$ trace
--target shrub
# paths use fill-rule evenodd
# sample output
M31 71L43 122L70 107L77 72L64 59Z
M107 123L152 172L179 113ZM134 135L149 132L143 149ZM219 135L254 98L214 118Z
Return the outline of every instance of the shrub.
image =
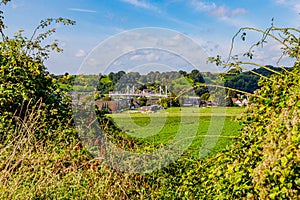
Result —
M9 126L15 126L14 115L24 119L26 110L31 110L39 101L43 102L38 106L43 111L42 115L47 125L47 130L55 129L64 124L70 124L71 117L71 110L68 102L70 98L60 90L58 80L49 74L44 65L44 60L48 59L51 50L62 51L55 42L51 44L42 45L46 38L56 31L53 29L49 29L44 32L38 33L40 29L44 29L48 27L53 23L62 23L67 25L76 23L67 19L60 18L56 19L50 19L42 20L35 30L33 35L29 39L23 36L21 30L11 38L6 37L3 31L5 26L1 27L0 31L3 37L0 43L0 76L0 139L4 139L5 133L14 128ZM3 16L1 16L1 24L3 24ZM40 132L46 132L45 129L41 129Z
M256 29L249 29L263 33L263 39L258 44L263 43L269 35L276 38L285 46L284 55L288 55L296 60L292 70L284 70L280 73L276 72L269 78L261 75L259 83L261 89L256 91L252 96L250 100L250 105L241 118L241 121L244 126L241 137L236 141L234 145L226 149L221 153L214 157L205 160L186 173L187 180L178 187L177 192L196 182L196 190L194 194L199 194L201 198L236 199L293 199L300 198L300 108L300 65L299 38L292 33L300 34L298 29L279 28L273 27L265 31L261 31ZM243 65L252 63L239 61L235 59L233 62L223 62L217 58L216 62L225 66L240 68ZM278 31L282 41L273 35ZM252 59L251 48L247 55ZM193 177L187 175L199 173Z

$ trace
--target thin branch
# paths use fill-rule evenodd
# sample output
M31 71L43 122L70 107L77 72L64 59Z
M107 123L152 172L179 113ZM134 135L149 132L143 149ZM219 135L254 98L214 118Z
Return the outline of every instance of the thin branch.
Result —
M276 28L272 26L266 30L256 29L258 28L246 27L240 28L237 33L233 36L231 43L231 47L229 53L228 60L227 58L227 62L228 64L230 60L232 55L233 50L236 37L243 31L247 31L246 30L250 31L254 31L260 33L264 34L263 35L262 39L258 42L262 44L268 36L274 39L274 40L278 42L287 48L287 49L292 50L288 45L283 42L278 38L272 34L268 33L272 30L273 31L292 30L299 32L300 32L300 30L299 30L292 28ZM249 51L255 46L257 45L255 44L250 47Z
M249 69L249 68L244 67L242 66L238 66L242 69L248 71L262 78L266 79L271 80L270 78L261 74Z
M284 75L282 73L278 72L267 67L263 65L251 62L239 62L238 64L248 65L252 65L257 66L261 68L263 68L271 72L279 75Z
M280 65L279 64L282 59L285 55L285 53L282 53L282 54L279 58L276 63L276 67L277 66L285 72L291 74L295 74L289 71L284 67Z
M2 37L2 39L5 43L7 40L7 38L4 33L2 28L0 28L0 32Z

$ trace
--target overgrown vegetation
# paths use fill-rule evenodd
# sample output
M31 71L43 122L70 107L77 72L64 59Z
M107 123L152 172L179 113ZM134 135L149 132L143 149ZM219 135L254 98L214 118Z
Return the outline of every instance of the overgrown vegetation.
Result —
M56 31L50 27L53 22L62 23L66 25L75 23L63 18L43 20L37 28L32 38L25 38L20 31L12 38L5 37L3 17L1 12L0 29L3 39L0 43L0 178L0 199L77 199L153 199L300 199L300 93L300 45L299 30L292 28L277 28L273 26L266 30L261 30L250 28L241 29L242 40L245 35L243 31L252 30L262 34L262 40L258 42L257 46L272 38L283 45L283 54L295 59L295 63L292 70L287 70L282 67L282 71L278 72L263 65L259 66L274 73L269 77L262 75L258 85L262 87L252 95L250 104L240 120L244 127L241 132L241 136L233 144L214 156L198 159L194 159L186 155L170 165L160 170L147 174L133 174L112 169L91 156L77 137L72 120L69 100L57 79L50 76L43 62L47 58L51 49L60 51L56 43L50 45L42 46L43 40ZM110 137L120 142L121 147L132 148L132 146L127 146L132 140L122 133L115 134L115 129L109 119L104 117L103 113L99 113L100 120ZM245 64L251 63L235 59L223 62L220 57L209 59L220 65L238 69ZM66 74L58 80L67 82L70 77ZM252 49L244 55L253 58ZM45 28L50 28L41 34L37 32ZM7 4L9 0L1 0L2 4Z

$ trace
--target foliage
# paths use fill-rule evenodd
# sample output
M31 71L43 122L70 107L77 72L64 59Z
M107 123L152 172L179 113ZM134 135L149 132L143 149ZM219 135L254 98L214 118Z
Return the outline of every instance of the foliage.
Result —
M179 104L178 98L177 100L174 94L172 95L171 93L171 95L167 97L161 98L156 102L163 107L165 109L172 107L180 107L180 102Z
M277 38L273 32L278 31L282 40L278 39L280 43L286 46L284 53L296 59L293 69L290 71L283 68L280 73L266 67L264 68L274 73L270 78L262 75L259 84L262 88L255 93L251 99L251 104L241 119L244 125L241 138L230 148L205 163L209 166L205 171L201 185L206 187L203 191L203 195L213 195L217 198L231 198L291 199L300 198L299 172L300 152L299 128L300 126L300 100L299 96L300 88L300 70L299 59L300 55L299 48L299 38L291 32L299 33L300 31L295 29L281 28L272 27L264 32L260 30L264 35L261 42L265 41L267 37ZM234 60L233 62L227 62L223 63L225 67L231 66L238 68L247 62L238 61ZM217 64L221 60L217 57ZM282 39L283 35L287 37ZM215 166L213 163L219 163Z
M100 100L105 101L111 101L111 97L110 97L107 95L105 96Z
M101 92L101 96L103 96L111 91L119 91L126 92L128 89L135 88L140 92L146 89L156 93L160 93L160 87L164 90L166 85L168 85L171 92L177 95L179 95L188 88L192 87L193 88L191 96L195 96L203 97L202 100L207 100L207 94L212 93L217 93L217 90L215 86L221 86L223 84L227 94L225 98L219 98L225 95L210 95L213 96L218 96L218 101L220 106L234 106L230 98L236 98L238 94L251 93L260 88L258 82L261 76L268 77L276 72L280 72L284 70L279 67L275 67L269 65L265 66L273 71L269 71L262 67L248 71L241 71L234 69L229 70L227 73L220 73L200 72L197 70L193 70L189 73L181 70L178 73L174 72L151 72L147 74L140 75L139 73L126 73L122 71L115 73L112 72L108 75L101 75L98 84L97 90ZM147 81L152 80L155 78L159 78L153 82L149 82ZM222 81L218 80L221 75ZM174 79L169 79L169 77L174 77ZM289 70L289 68L285 68L285 70ZM76 91L79 91L78 87Z
M190 72L192 73L187 74L188 77L192 79L194 83L205 83L205 81L200 71L199 70L195 70L195 69Z
M140 182L135 180L143 180L139 176L123 173L113 170L106 166L101 164L99 160L93 159L84 148L83 144L74 139L67 142L58 143L48 139L35 137L38 135L35 131L46 128L47 123L40 123L42 116L38 105L37 108L27 112L24 119L19 119L13 131L10 136L12 137L9 143L5 144L0 143L0 199L57 199L61 198L72 199L80 198L89 199L112 199L116 197L124 199L133 194L137 196L142 194L134 190L140 186ZM59 137L64 138L70 134L70 129L65 129L63 126L55 130L50 131Z
M139 98L141 108L143 106L145 106L147 105L147 97L143 96Z
M15 34L11 39L4 35L4 25L1 30L3 40L0 44L0 117L0 128L1 138L5 134L13 124L15 114L22 119L25 115L26 110L29 110L33 107L40 101L42 101L40 108L43 112L44 118L48 123L48 128L55 129L59 123L70 123L70 110L67 103L69 99L60 89L56 78L52 77L46 69L43 63L49 56L51 50L61 51L56 42L44 45L43 40L50 36L56 30L51 28L43 32L39 33L39 30L47 28L53 23L61 23L67 25L76 23L70 20L61 18L55 19L49 18L51 19L42 20L35 30L33 34L29 39L23 36L21 30Z
M97 90L104 94L108 94L110 90L111 92L113 89L113 85L114 85L112 80L111 80L109 76L103 75L101 75L99 79L99 83L97 87Z
M246 40L246 30L253 30L263 34L262 39L254 47L260 46L266 42L267 38L272 38L283 45L283 54L295 59L295 63L292 70L288 70L281 66L280 72L264 65L246 61L241 61L234 56L229 60L223 62L219 56L209 59L219 65L241 72L245 65L258 66L273 73L271 77L249 69L260 78L259 84L261 88L252 95L249 107L240 119L244 127L240 137L236 139L235 143L216 155L196 160L187 154L167 167L149 174L132 174L112 169L91 156L82 143L76 138L67 97L64 93L70 89L67 85L71 82L72 77L67 75L57 78L48 73L43 63L48 57L51 49L61 51L56 42L50 45L43 46L43 41L56 30L50 29L36 36L39 30L50 26L52 22L67 24L75 23L62 18L43 20L34 32L33 37L28 39L20 32L10 39L4 34L5 26L1 11L0 24L0 32L4 40L0 43L0 115L1 136L0 149L0 199L7 199L73 199L77 198L88 199L247 199L300 199L300 87L300 63L299 30L292 28L277 28L273 26L266 30L244 28L239 31L242 40ZM106 114L97 108L98 120L108 138L115 144L124 149L137 151L147 149L147 144L142 144L135 138L120 130ZM200 86L202 81L196 76L190 76L182 70L179 76L175 73L164 73L166 79L162 79L161 74L154 72L147 78L135 73L129 76L150 82L159 78L167 83L167 78L173 80L182 76L187 76L194 86ZM119 82L124 74L107 74L100 81L108 92L111 83ZM82 113L82 128L93 127L93 123L88 113ZM253 46L244 55L253 60ZM1 4L7 4L10 0L2 0ZM137 79L131 78L132 83Z
M210 158L199 163L194 162L191 169L181 175L185 177L183 183L178 185L177 191L189 191L187 198L197 194L201 198L213 197L219 199L239 199L244 198L259 199L295 199L300 197L299 173L300 151L299 145L300 141L299 138L300 117L299 108L300 104L299 91L300 91L299 66L292 73L279 76L273 75L269 81L263 80L259 83L264 86L252 98L252 103L242 118L244 123L243 134L234 145L214 157ZM192 184L194 185L193 190L189 190Z
M124 71L120 71L116 73L111 72L107 75L100 75L99 83L97 89L103 93L103 94L107 94L108 92L113 90L118 91L127 90L127 87L133 88L131 87L133 86L137 89L141 90L148 89L154 92L159 93L160 85L163 90L165 86L169 86L172 93L178 93L186 84L191 85L198 83L205 83L204 79L201 73L197 70L193 70L189 73L181 71L181 73L173 71L171 72L151 72L147 74L140 74L136 72L125 73ZM199 91L202 89L206 91L205 88L198 88ZM201 92L196 92L196 94L200 94Z
M225 78L224 86L235 89L243 91L250 93L255 93L253 92L261 87L257 84L260 78L260 76L248 71L236 73L232 73L232 71L228 71L230 72L224 74L224 80ZM252 71L258 74L268 77L274 73L261 67L257 69L253 69ZM265 66L268 68L278 72L282 71L282 69L278 67L269 66ZM235 96L237 95L232 95Z

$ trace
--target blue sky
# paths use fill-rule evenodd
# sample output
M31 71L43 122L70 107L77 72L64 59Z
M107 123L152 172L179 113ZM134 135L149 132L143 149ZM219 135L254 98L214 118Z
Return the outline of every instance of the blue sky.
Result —
M250 26L264 29L271 25L271 19L274 18L274 25L279 26L300 28L300 2L296 0L232 0L228 1L220 0L211 1L207 0L151 0L46 0L13 0L7 6L3 7L5 14L5 20L8 26L6 33L10 35L20 29L25 29L25 34L29 35L41 19L52 17L64 17L72 19L77 22L77 26L67 27L57 27L57 32L51 39L59 39L61 47L65 50L62 54L53 54L49 61L45 63L51 73L61 74L66 72L73 73L77 73L79 67L91 50L101 42L109 37L127 30L146 27L158 27L170 29L180 32L193 39L212 56L219 55L227 55L229 50L231 38L240 27ZM258 52L262 54L257 56L257 60L265 64L271 64L278 55L274 53L276 44ZM237 45L237 46L236 52L244 49Z

